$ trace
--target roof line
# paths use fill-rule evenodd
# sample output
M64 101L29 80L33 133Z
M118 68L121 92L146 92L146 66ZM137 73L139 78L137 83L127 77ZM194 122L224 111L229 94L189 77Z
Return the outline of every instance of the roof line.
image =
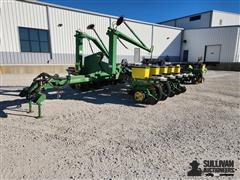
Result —
M199 12L201 13L195 13L191 15L188 15L177 18L172 19L164 21L158 22L159 23L163 23L176 20L189 17L198 15L208 13L213 12L213 10L208 10L210 11Z
M18 0L16 1L30 3L44 6L48 6L50 7L62 9L67 10L78 12L94 15L110 18L118 18L118 16L109 15L105 14L98 13L75 8L64 6L50 3L35 1L27 0L21 1L23 0ZM176 27L165 25L153 23L141 21L139 20L130 19L126 18L127 21L139 23L149 25L160 27L172 29L183 30L183 28Z
M167 22L176 20L185 18L189 17L203 14L208 13L213 13L214 11L219 12L230 14L240 15L240 14L232 12L228 12L219 10L208 10L210 11L206 11L198 13L197 13L190 15L185 16L177 18L164 21L158 22L159 23L166 23Z
M231 12L224 11L218 10L211 10L213 11L225 13L229 14L240 15L239 13Z
M228 28L239 27L240 29L240 25L233 25L229 26L220 26L210 27L206 27L196 28L184 29L184 31L189 30L193 30L206 29L210 29L223 28Z

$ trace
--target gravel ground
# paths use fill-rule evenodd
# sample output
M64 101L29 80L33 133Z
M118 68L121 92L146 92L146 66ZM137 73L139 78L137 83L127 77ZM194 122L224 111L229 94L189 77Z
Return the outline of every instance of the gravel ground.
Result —
M34 106L35 113L30 114L26 113L28 107L25 101L17 96L20 89L30 84L35 75L1 75L0 102L1 160L1 179L88 179L93 178L118 179L162 179L166 178L173 179L179 178L183 179L187 178L187 172L191 169L189 163L196 160L202 164L203 160L234 160L236 171L234 175L234 179L240 179L240 116L239 110L240 94L240 72L208 71L206 80L203 84L195 85L188 85L186 93L170 98L153 106L136 104L126 92L123 86L115 86L94 92L80 93L67 87L61 94L61 98L57 100L57 94L53 92L45 102L43 106L44 119L35 119L38 107Z

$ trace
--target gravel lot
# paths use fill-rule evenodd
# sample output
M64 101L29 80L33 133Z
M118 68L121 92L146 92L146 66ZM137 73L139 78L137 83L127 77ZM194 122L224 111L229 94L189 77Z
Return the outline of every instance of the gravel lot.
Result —
M1 179L89 179L104 178L109 179L113 178L140 179L146 178L150 179L179 178L185 179L190 168L189 163L196 159L200 164L204 160L234 160L236 171L234 176L235 180L240 178L240 113L239 105L240 101L240 72L208 71L206 80L203 84L195 85L188 85L186 93L170 98L153 106L136 104L126 92L123 86L106 87L106 89L94 92L80 93L67 87L61 94L61 98L57 100L57 94L53 92L43 106L44 119L35 119L38 107L34 106L35 113L30 114L26 113L28 108L25 100L17 96L20 89L30 84L35 75L0 75L0 115L1 147Z

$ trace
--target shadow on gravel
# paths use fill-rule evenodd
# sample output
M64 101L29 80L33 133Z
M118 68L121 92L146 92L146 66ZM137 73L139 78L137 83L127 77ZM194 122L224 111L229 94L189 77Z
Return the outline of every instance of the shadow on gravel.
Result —
M19 109L22 105L23 104L27 102L27 100L25 99L14 99L16 100L11 100L1 101L0 99L0 118L7 118L9 113L5 113L4 110L8 110L20 112L24 112L23 111ZM23 88L23 86L0 86L0 95L5 96L14 96L18 97L20 90L16 90L16 89Z
M3 118L7 118L9 113L5 113L4 110L8 110L22 112L24 111L18 110L22 105L23 104L27 102L27 100L25 99L15 99L17 100L13 100L1 101L0 104L0 117Z
M18 96L18 95L21 90L16 90L16 89L14 91L14 88L16 88L20 89L19 88L23 89L25 87L23 86L0 86L0 95L14 96Z
M83 101L94 104L117 104L134 107L142 107L142 108L146 107L145 105L141 104L136 104L134 100L132 99L131 95L128 94L126 88L119 86L107 86L103 88L96 90L92 90L85 92L81 92L80 90L76 90L69 87L64 88L59 91L54 90L48 91L46 92L48 101L49 100L54 100L58 99L65 100L76 100ZM4 101L0 101L0 117L3 118L7 118L8 114L10 114L18 116L23 116L19 114L8 113L5 113L4 110L19 112L28 112L26 111L20 110L21 105L28 102L27 101L27 100L22 98L23 99L8 100ZM5 96L17 96L17 98L20 91L21 90L11 90L14 88L19 88L19 85L18 87L10 86L4 86L6 87L1 86L0 91L0 95ZM29 117L31 116L25 115L23 115Z
M47 99L51 99L72 100L78 100L83 101L94 104L118 104L127 106L138 107L145 107L145 105L141 104L136 104L131 95L129 95L126 88L117 85L113 87L111 86L107 86L101 89L87 91L85 92L81 92L80 90L72 89L69 87L63 89L58 94L56 91L52 91L48 92L47 97Z

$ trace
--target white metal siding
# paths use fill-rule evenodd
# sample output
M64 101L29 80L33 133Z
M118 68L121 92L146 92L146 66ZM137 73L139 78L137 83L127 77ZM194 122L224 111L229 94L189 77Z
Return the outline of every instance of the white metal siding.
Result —
M210 26L211 12L206 12L208 13L198 14L201 15L201 19L193 21L190 21L190 18L191 16L179 19L176 20L176 27L179 27L187 29L192 28L201 28L208 27ZM193 16L195 16L194 14Z
M181 35L181 30L166 28L165 27L153 26L142 24L130 22L127 21L128 25L133 29L140 38L150 49L151 45L155 46L154 47L153 54L152 54L154 58L157 58L167 56L171 57L175 60L181 58L179 57L180 53ZM125 49L119 42L118 44L118 48L119 46L118 52L119 58L129 58L130 62L134 62L134 48L137 46L123 42L127 45L128 49ZM134 39L136 39L132 34L126 27L125 25L118 26L118 30L131 37ZM142 59L144 57L148 58L152 55L146 51L142 49L140 49L140 53ZM111 19L112 25L116 19L115 19ZM118 59L119 62L122 59ZM153 38L152 35L152 31L153 33Z
M151 48L152 29L152 26L150 25L126 21L127 23L130 27L144 43L148 48ZM129 62L134 62L134 48L136 48L136 46L127 42L123 40L122 40L124 44L128 47L128 49L124 48L119 41L117 44L118 49L117 47L118 62L120 62L123 58L127 58ZM134 40L138 41L134 36L124 24L121 25L117 27L117 31L118 30ZM142 49L140 49L140 53L142 59L143 56L150 56L150 53ZM116 20L115 18L111 18L111 24L113 25Z
M240 28L239 26L238 31L236 43L235 54L235 61L233 62L237 62L240 63Z
M0 60L1 63L13 64L16 63L31 63L30 61L31 59L35 61L35 63L42 63L45 59L49 58L49 53L20 53L20 42L19 38L18 27L29 27L34 28L47 29L47 24L46 7L27 3L17 1L9 0L2 2L1 15L2 32L1 35L1 53L2 57Z
M234 62L234 57L236 45L236 40L238 28L236 27L224 27L222 28L213 28L201 29L185 30L184 33L184 37L183 39L188 41L185 43L183 43L182 49L185 50L189 50L189 54L188 58L190 62L196 62L198 58L202 57L203 60L204 56L205 46L210 45L221 45L220 60L220 62L230 62L228 63Z
M175 26L175 20L170 20L172 21L167 21L160 24L162 24L170 26Z
M75 37L74 39L75 30L79 29L86 32L95 37L95 34L90 30L85 29L91 23L95 24L96 29L106 46L108 47L109 40L106 34L108 26L116 19L112 17L97 15L56 7L11 0L2 2L1 15L1 21L2 31L1 35L0 60L0 64L46 64L50 59L50 64L71 64L75 62ZM128 21L128 23L144 43L150 48L153 40L153 45L155 46L153 55L156 57L165 55L177 57L179 56L180 38L181 29L177 29L165 27L160 27L156 25L142 23L140 22ZM43 29L49 29L50 33L51 50L52 55L50 58L50 53L22 53L20 49L20 43L18 27L25 27ZM127 43L128 49L126 49L118 42L118 63L124 58L127 58L131 62L134 58L134 45ZM118 28L118 29L129 36L134 38L130 31L123 25ZM84 55L87 55L91 53L88 42L84 42ZM150 57L151 54L141 49L141 56ZM152 40L153 25L154 27L154 36ZM94 46L94 53L99 50ZM57 26L62 23L61 27ZM167 40L166 37L170 37Z
M240 25L240 15L236 14L221 12L217 11L213 11L212 19L212 23L211 25L212 27L217 26L227 26L236 25ZM222 22L222 24L220 24L220 19Z
M154 27L153 36L153 43L154 47L153 56L155 57L168 56L172 56L176 59L178 58L180 53L181 35L181 31L177 30L164 28L160 27Z
M97 16L78 12L55 8L50 7L49 10L50 25L52 49L53 56L52 63L58 63L71 64L75 62L75 39L74 35L76 30L80 30L87 33L92 36L96 37L92 30L87 30L86 27L90 24L95 24L95 28L98 33L107 47L108 47L108 38L106 34L107 28L110 23L110 19L105 17ZM91 50L89 46L87 41L84 41L84 52L83 50L84 55L91 54ZM95 44L91 43L95 52L100 51L93 45ZM62 27L59 27L58 24L62 24Z

